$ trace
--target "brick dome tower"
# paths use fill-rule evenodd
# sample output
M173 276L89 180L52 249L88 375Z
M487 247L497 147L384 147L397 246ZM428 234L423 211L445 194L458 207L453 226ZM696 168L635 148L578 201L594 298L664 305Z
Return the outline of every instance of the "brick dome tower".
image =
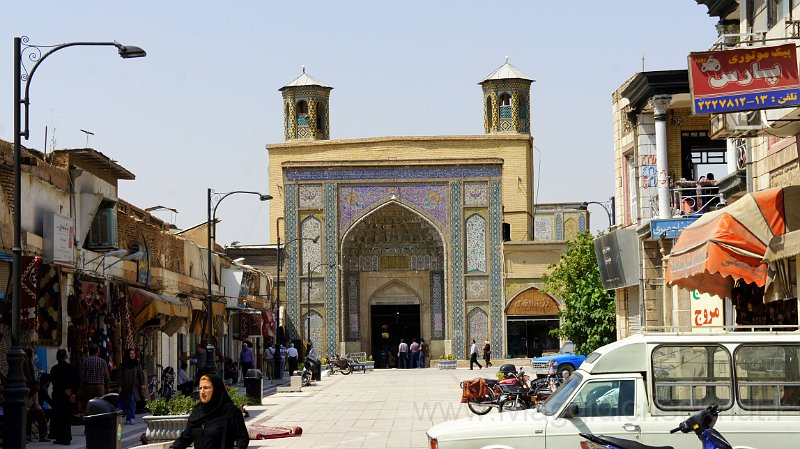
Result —
M507 56L505 63L478 84L482 85L484 104L484 129L486 134L503 133L530 133L530 86L534 80L509 63Z
M305 73L305 66L303 66L301 75L285 86L279 89L282 93L284 104L284 115L285 137L287 141L302 139L309 140L326 140L330 139L329 120L329 104L330 92L333 88Z

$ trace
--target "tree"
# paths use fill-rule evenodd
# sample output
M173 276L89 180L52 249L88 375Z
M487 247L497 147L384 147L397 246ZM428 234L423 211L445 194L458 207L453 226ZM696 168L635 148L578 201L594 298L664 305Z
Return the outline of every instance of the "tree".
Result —
M548 273L543 276L544 291L563 300L563 306L559 314L561 325L550 333L556 337L571 340L576 346L576 351L587 355L597 348L616 340L616 317L614 297L603 288L595 255L592 235L589 231L578 234L574 240L567 241L567 252L562 255L559 262L548 267Z

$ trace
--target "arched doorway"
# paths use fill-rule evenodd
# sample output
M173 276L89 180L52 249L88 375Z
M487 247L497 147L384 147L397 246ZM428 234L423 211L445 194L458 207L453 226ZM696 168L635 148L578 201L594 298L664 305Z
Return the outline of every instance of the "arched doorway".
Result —
M560 309L557 301L549 295L534 287L529 287L516 295L506 306L507 352L510 357L531 357L540 356L543 351L557 351L559 347L559 340L550 335L550 331L557 328L560 322L557 314Z
M425 338L429 341L434 337L444 338L444 243L440 232L422 214L399 202L391 201L375 209L355 224L345 235L342 244L342 305L343 327L342 331L348 352L365 351L378 361L382 350L391 350L399 345L400 339Z

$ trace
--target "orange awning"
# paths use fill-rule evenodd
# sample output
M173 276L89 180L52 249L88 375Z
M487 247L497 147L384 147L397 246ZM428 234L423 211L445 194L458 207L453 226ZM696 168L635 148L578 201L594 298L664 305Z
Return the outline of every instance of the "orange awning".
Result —
M142 289L133 287L128 287L128 293L131 303L131 311L134 321L135 326L138 330L146 322L159 315L164 315L170 317L183 318L188 319L190 315L189 307L183 303L183 301L177 298L162 295Z
M706 214L682 231L668 259L666 278L668 284L728 298L734 283L738 279L764 287L767 282L768 271L767 263L763 260L772 237L800 228L800 185L781 188L774 188L747 195L734 203L719 210Z

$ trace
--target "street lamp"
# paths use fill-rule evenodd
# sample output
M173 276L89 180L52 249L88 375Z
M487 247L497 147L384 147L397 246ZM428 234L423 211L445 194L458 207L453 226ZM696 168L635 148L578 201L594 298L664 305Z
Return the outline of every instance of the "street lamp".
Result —
M596 204L601 206L607 214L609 226L608 225L609 230L615 223L613 211L615 203L615 197L611 196L607 202L587 201L582 203L578 208L580 210L587 210L589 204ZM607 205L610 204L610 210Z
M51 46L40 46L28 44L29 37L14 37L14 216L14 236L12 278L12 343L7 355L9 368L4 394L5 399L4 408L5 429L4 447L11 449L25 448L25 441L23 434L23 408L27 391L22 366L25 354L20 345L21 286L20 279L20 270L22 250L21 243L21 137L29 139L29 89L31 80L39 65L51 54L64 48L76 46L115 46L123 59L143 57L147 54L143 49L133 46L125 46L117 42L74 42ZM34 62L30 71L23 74L23 52L25 52L29 61ZM22 123L21 107L24 107L24 132L21 127ZM24 97L22 97L22 81L25 81Z
M310 261L307 265L307 308L308 306L307 319L306 331L307 337L307 344L311 344L310 322L311 318L310 314L311 310L311 298L312 274L312 270ZM314 270L323 266L326 266L333 269L334 265L330 264L321 263L312 269Z
M280 297L279 293L280 289L281 255L281 245L279 227L279 222L276 221L277 240L276 253L277 262L276 281L276 312L275 316L276 320L274 351L274 361L273 378L282 379L282 365L281 367L282 356L280 353L280 345L278 335L280 327ZM313 238L301 237L292 239L284 243L284 246L302 240L306 240L317 243L321 237L317 236Z
M224 193L216 193L210 188L207 189L207 210L208 214L207 233L207 257L208 261L207 284L208 289L206 318L207 330L206 360L204 370L205 373L216 373L215 352L215 348L212 342L212 332L214 319L213 312L213 303L212 280L213 267L212 260L212 234L214 225L216 222L216 210L220 203L226 198L234 194L244 194L257 195L260 201L267 201L272 199L271 195L261 193L252 191L235 191Z

